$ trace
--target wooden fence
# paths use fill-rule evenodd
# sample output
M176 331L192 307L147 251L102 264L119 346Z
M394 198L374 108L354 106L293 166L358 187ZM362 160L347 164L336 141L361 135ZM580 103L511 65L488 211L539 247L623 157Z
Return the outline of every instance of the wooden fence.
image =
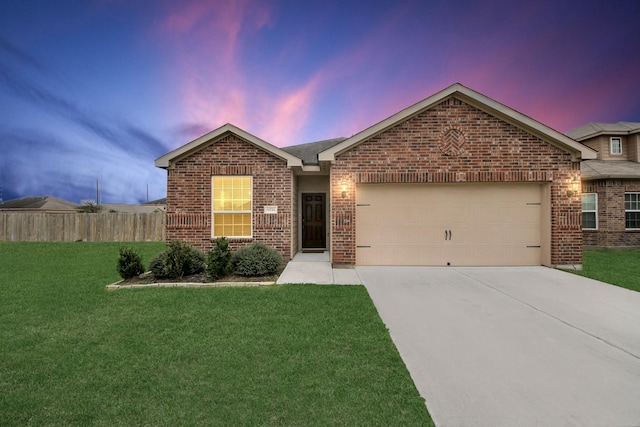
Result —
M123 241L165 241L165 212L139 213L76 213L62 214L40 213L18 213L0 212L0 241Z

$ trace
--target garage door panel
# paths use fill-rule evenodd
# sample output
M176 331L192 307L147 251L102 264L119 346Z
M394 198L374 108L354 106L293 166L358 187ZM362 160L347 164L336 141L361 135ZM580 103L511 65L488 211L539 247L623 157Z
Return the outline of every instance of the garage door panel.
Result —
M511 184L479 184L373 184L359 185L357 189L356 232L356 262L362 265L541 265L541 251L542 185L521 183Z
M359 228L360 236L358 239L358 245L365 246L369 246L374 245L378 246L385 245L420 245L426 242L432 242L436 241L443 236L444 230L436 236L436 230L417 227L414 229L407 227L398 227L395 232L392 228L383 226L375 227L365 227Z

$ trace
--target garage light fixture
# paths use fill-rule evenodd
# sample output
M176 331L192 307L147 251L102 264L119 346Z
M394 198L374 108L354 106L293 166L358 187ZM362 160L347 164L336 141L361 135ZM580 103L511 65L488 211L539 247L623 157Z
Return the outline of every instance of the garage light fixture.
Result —
M347 185L345 180L342 180L341 183L341 188L342 194L341 192L342 198L346 198L347 196Z
M569 188L566 193L567 197L571 198L578 195L579 191L580 181L576 179L569 184Z

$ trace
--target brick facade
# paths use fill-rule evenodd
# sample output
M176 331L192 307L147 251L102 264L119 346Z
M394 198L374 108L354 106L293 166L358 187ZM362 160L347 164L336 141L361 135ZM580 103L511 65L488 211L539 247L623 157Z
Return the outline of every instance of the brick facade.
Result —
M253 176L253 198L252 203L253 239L231 239L231 246L234 250L256 240L276 249L288 261L292 256L292 193L293 177L291 169L287 167L287 162L274 156L234 135L229 135L176 162L174 167L168 169L167 195L167 241L183 240L206 252L212 247L212 175ZM264 214L264 206L277 206L278 210L277 214Z
M554 265L581 265L583 236L580 195L573 193L580 179L580 158L594 158L593 151L550 129L473 91L456 84L346 140L318 150L316 164L309 155L310 144L306 148L305 160L228 124L156 160L156 165L168 170L167 197L167 240L184 240L207 252L212 247L212 176L252 176L252 238L232 240L232 248L236 249L253 241L259 241L277 249L287 261L300 249L302 216L299 196L312 186L314 192L328 193L328 208L330 212L329 237L332 263L337 264L356 264L356 185L371 183L539 183L542 191L542 263ZM640 191L640 183L620 190L609 184L604 185L599 207L602 212L622 193L622 211L624 191ZM619 238L627 243L640 234L621 231ZM584 232L584 239L590 243L602 237ZM264 206L277 206L277 214L264 214ZM614 221L602 216L601 225Z
M640 192L640 180L607 179L582 182L582 193L597 193L598 205L598 230L583 230L584 245L594 247L640 247L640 230L625 230L625 192Z
M579 197L567 197L567 190L580 176L579 162L572 162L570 154L522 130L457 99L451 98L403 122L337 156L331 168L331 210L332 262L336 264L355 264L355 199L356 183L444 183L467 182L542 182L550 184L551 197L551 265L580 264L582 259L581 201ZM347 186L347 197L342 197L342 182Z

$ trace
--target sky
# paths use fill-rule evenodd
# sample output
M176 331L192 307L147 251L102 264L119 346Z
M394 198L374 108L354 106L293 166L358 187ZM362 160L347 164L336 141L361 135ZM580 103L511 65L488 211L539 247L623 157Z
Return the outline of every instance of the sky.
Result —
M98 198L104 203L138 203L166 197L166 171L155 167L153 160L228 122L279 147L339 137L348 137L457 82L502 103L563 133L589 122L640 121L640 0L547 0L525 1L411 0L321 1L307 0L0 0L0 199L50 195L77 203Z

